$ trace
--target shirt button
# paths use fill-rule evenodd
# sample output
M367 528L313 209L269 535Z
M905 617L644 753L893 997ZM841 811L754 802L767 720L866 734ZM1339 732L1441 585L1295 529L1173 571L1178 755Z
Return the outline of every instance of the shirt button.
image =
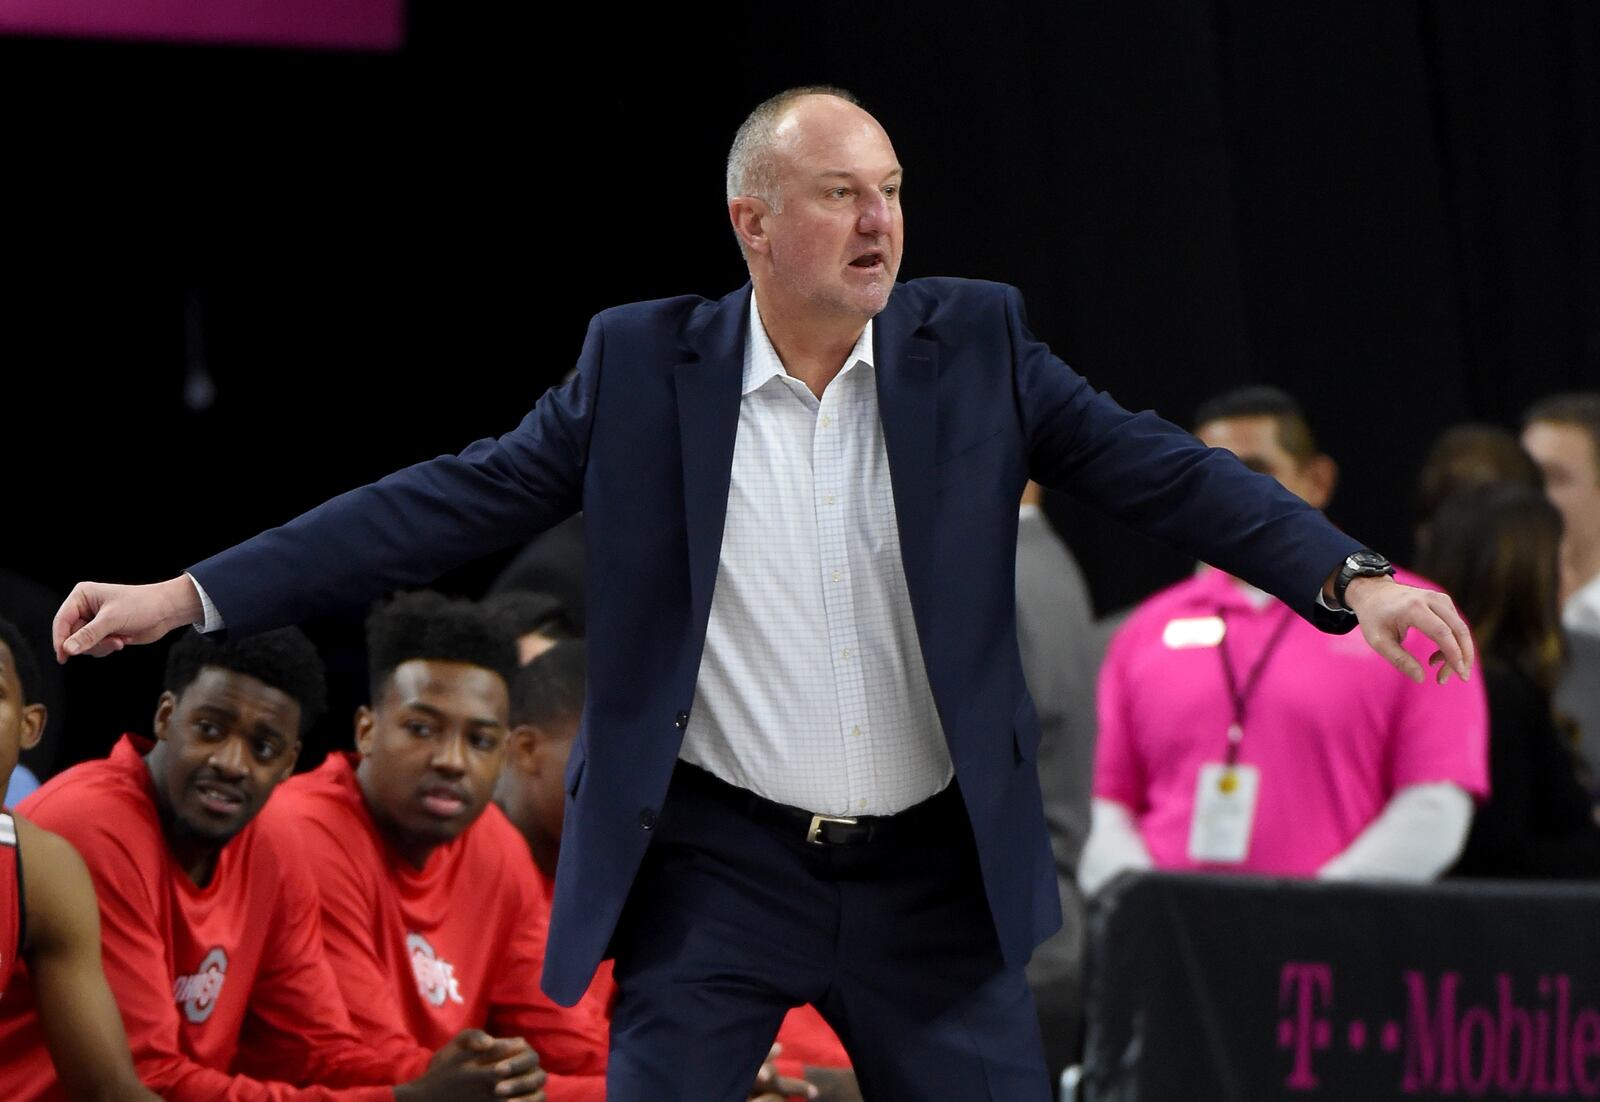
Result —
M832 422L831 416L825 414L821 416L821 425L824 427L829 427Z
M867 801L864 797L858 801L858 809L863 810L867 807Z
M859 737L861 733L859 726L853 726L850 733L854 737Z
M852 652L849 648L846 648L841 651L841 657L844 659L850 659Z
M674 719L674 725L677 729L682 730L686 728L689 717L688 712L679 712Z
M831 575L832 581L837 582L842 581L842 571L834 570Z
M646 831L652 831L657 821L656 812L650 808L643 808L639 813L639 821L642 828Z
M825 503L829 505L833 504L835 500L834 494L828 494L825 498Z

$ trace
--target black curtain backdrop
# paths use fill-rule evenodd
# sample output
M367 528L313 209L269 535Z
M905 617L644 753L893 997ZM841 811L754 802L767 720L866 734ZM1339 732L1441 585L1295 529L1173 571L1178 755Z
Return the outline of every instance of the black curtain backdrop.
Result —
M0 39L7 225L0 254L0 404L6 504L1 564L64 592L77 577L151 581L359 482L507 428L573 363L589 315L616 302L690 292L718 296L744 281L721 201L721 160L736 124L759 98L797 82L851 86L887 127L908 170L906 276L953 274L1009 281L1024 290L1035 331L1100 388L1184 423L1201 399L1247 381L1275 382L1300 396L1343 474L1331 516L1370 544L1403 559L1410 545L1410 488L1426 446L1447 425L1470 418L1511 425L1535 397L1600 382L1600 14L1586 2L1308 4L1126 0L1013 5L697 8L626 19L610 8L496 10L417 0L403 52L383 55ZM122 729L147 730L159 683L159 648L68 667L71 729L52 732L41 765L94 756ZM1102 613L1127 605L1182 574L1189 564L1059 494L1047 507L1080 556ZM359 612L310 626L337 669L335 706L306 755L348 741L348 710L360 697ZM443 587L476 595L504 556L452 574Z

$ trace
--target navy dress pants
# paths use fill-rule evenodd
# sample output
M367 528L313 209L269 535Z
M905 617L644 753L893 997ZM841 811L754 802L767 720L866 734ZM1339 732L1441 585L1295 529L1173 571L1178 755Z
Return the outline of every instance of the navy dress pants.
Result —
M821 846L806 841L805 830L749 814L749 796L681 763L612 945L617 985L607 1085L607 1102L743 1102L787 1010L810 1001L838 1033L851 1057L866 1102L1046 1102L1051 1096L1033 1000L1021 969L1003 964L982 887L972 835L956 784L909 813L917 828L864 842Z

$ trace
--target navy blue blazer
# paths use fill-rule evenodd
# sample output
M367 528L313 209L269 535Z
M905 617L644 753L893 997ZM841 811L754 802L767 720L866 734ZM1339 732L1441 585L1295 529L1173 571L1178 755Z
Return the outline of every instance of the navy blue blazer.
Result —
M253 633L428 581L460 563L528 538L581 508L587 530L589 677L587 710L567 775L569 796L544 987L560 1003L576 1001L606 949L663 802L686 724L693 723L694 692L717 571L740 400L749 285L717 302L687 297L617 307L593 318L573 380L547 393L511 433L394 473L191 568L234 633ZM874 327L876 377L906 578L925 665L974 833L995 929L1007 962L1020 963L1060 924L1056 883L1034 762L1039 730L1018 657L1014 572L1019 497L1028 478L1070 490L1127 523L1267 590L1327 630L1348 630L1353 622L1314 605L1319 585L1357 544L1294 496L1150 412L1130 413L1092 387L1028 333L1019 292L1002 284L924 278L898 285Z

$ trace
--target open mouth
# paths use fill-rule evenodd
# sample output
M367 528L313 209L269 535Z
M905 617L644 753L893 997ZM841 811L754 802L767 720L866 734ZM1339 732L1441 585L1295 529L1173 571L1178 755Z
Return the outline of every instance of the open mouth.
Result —
M871 270L882 269L884 265L884 258L882 253L875 250L863 254L852 260L849 266L862 270Z
M463 811L467 802L465 796L457 790L443 787L424 789L421 799L424 809L430 814L436 817L446 819L455 817Z
M242 793L234 789L211 783L201 783L196 786L196 792L203 808L210 814L221 816L230 816L238 812L244 805L245 801Z

